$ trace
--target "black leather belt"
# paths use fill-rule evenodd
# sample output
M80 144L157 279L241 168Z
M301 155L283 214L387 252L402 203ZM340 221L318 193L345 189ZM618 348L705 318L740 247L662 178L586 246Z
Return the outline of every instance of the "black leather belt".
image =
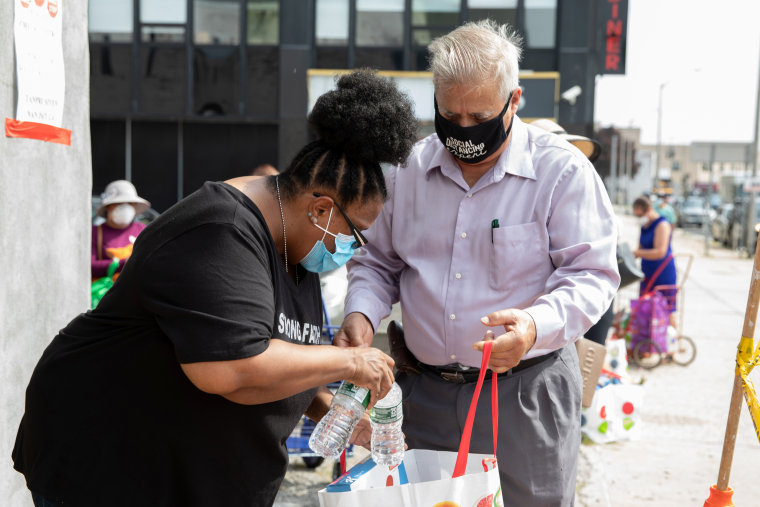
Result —
M480 372L480 368L474 368L464 369L460 367L452 365L437 366L419 363L420 367L439 376L444 380L448 382L460 384L476 382ZM521 361L515 366L506 372L502 374L508 376L536 365L547 360L559 356L559 350L547 354ZM484 376L486 380L491 378L492 371L489 369Z

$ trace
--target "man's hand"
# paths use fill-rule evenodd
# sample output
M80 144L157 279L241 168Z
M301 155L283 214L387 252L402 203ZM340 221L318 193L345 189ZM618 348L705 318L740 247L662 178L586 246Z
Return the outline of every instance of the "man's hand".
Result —
M371 345L374 333L374 330L369 320L364 314L357 312L353 312L345 316L340 329L335 336L332 344L341 347L367 347Z
M473 346L473 350L483 351L485 341L494 340L488 367L497 373L503 373L517 365L523 356L529 351L536 341L536 328L532 317L525 311L517 309L506 309L489 314L481 319L482 323L490 327L503 326L504 333L496 336L493 330L487 330L482 341L476 342Z
M354 369L354 373L345 379L352 384L369 389L371 396L368 408L372 408L377 401L385 396L390 390L394 381L393 369L394 363L392 358L377 348L369 347L352 347L343 349L351 356L351 363Z
M371 441L372 429L369 414L367 410L357 424L350 438L349 443L361 446L368 450L371 450ZM408 445L405 442L404 449L408 450Z
M349 442L352 444L358 445L368 450L371 450L371 441L372 429L368 411L367 410L357 424L350 438Z

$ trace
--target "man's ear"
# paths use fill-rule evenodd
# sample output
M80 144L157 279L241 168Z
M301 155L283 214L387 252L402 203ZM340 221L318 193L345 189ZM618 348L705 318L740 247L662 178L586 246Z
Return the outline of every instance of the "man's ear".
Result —
M513 114L516 114L521 98L522 91L520 87L517 87L513 92L509 109L511 110Z

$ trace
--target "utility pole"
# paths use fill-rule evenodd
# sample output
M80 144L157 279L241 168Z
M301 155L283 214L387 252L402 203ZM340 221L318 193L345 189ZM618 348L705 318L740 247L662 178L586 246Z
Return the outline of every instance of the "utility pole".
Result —
M631 183L633 176L633 149L634 141L629 139L626 146L626 169L628 180ZM626 204L627 206L632 199L629 195L629 200Z
M750 154L750 161L752 172L751 172L753 179L757 176L758 143L758 129L760 126L760 64L759 62L758 73L758 78L757 93L755 107L755 117L753 137L753 141ZM760 63L760 50L758 58Z
M661 153L662 147L662 113L663 91L664 88L669 82L662 82L659 86L657 117L657 137L656 158L656 162L653 173L653 182L652 187L653 189L657 188L658 177L659 175L659 169L663 158Z
M610 167L611 173L612 200L614 204L619 204L618 199L619 190L617 170L618 154L618 136L613 134L611 141Z

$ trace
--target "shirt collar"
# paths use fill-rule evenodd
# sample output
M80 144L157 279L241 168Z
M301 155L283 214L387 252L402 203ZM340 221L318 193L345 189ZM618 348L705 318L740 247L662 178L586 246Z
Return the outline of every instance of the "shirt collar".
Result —
M493 168L493 182L499 182L507 174L523 177L535 180L536 175L531 156L530 141L527 126L515 115L508 146L497 160ZM461 174L458 164L453 156L439 140L439 148L434 156L430 159L426 174L439 167L443 174L454 180L456 174Z

